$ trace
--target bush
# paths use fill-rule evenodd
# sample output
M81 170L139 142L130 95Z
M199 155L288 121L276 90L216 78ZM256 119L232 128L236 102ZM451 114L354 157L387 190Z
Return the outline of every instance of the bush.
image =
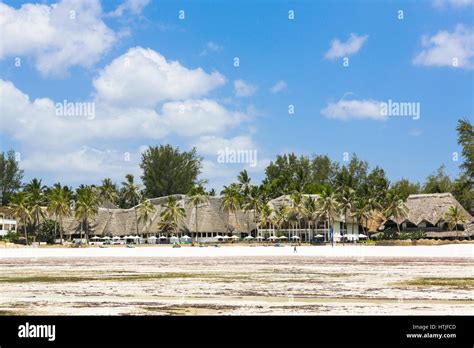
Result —
M21 236L16 232L12 231L8 231L8 232L3 238L4 241L12 243L18 243Z
M38 231L38 241L41 242L45 242L49 244L54 244L55 240L54 231L55 226L55 222L54 220L46 219L40 225ZM57 233L59 233L59 226L58 224L58 229Z

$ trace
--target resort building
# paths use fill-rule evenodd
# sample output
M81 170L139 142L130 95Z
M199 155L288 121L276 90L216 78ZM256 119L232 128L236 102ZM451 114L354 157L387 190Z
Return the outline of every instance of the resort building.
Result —
M341 214L336 214L331 217L331 226L328 226L328 220L322 219L311 221L295 213L294 216L279 226L271 223L265 228L257 228L257 236L264 238L275 236L279 237L283 236L290 240L297 240L302 242L306 242L316 240L323 241L327 241L331 240L330 229L334 235L334 241L340 241L344 238L345 241L357 241L361 238L367 238L359 230L359 223L348 214L346 222L345 217ZM293 203L290 195L284 195L267 202L272 210L274 216L276 211L282 207L291 208ZM303 194L302 197L309 198L319 199L319 195L315 194Z
M407 200L408 215L396 221L393 217L387 219L380 213L374 212L371 220L359 223L349 213L347 217L341 212L331 217L331 226L328 226L327 217L317 217L310 219L296 210L283 221L278 221L275 214L282 206L292 211L292 201L290 195L284 195L267 202L272 211L265 225L257 224L256 220L262 220L252 211L226 211L222 209L221 198L211 196L196 208L186 195L173 195L180 207L184 209L184 217L172 228L163 231L159 226L160 218L169 197L154 198L149 200L156 210L146 225L138 219L136 208L122 209L111 206L99 208L98 213L89 223L88 233L89 237L96 236L112 240L121 237L122 241L130 240L142 242L154 240L154 242L169 242L172 236L189 241L194 240L200 242L215 242L216 238L239 240L243 238L250 238L270 240L275 239L304 242L313 241L331 241L331 231L335 241L351 242L367 238L365 230L372 231L376 234L389 228L396 231L398 222L402 232L421 231L425 233L427 238L469 238L474 235L474 219L449 192L440 194L424 194L410 195ZM63 219L64 234L66 239L85 237L86 227L73 217ZM466 222L458 225L454 230L450 230L445 216L451 206L457 207L466 217ZM302 195L306 198L318 199L319 195Z
M16 232L17 230L17 222L12 214L10 209L7 207L0 207L0 236L4 236L5 235L10 231Z
M426 238L448 238L452 239L457 238L465 239L474 236L474 219L461 205L454 197L451 193L438 193L434 194L418 194L410 195L405 203L408 210L408 216L397 219L391 217L379 227L379 231L389 228L397 231L397 222L402 232L411 232L420 231L426 233ZM452 206L459 209L465 217L465 223L459 224L454 228L450 228L446 219L446 214Z
M257 239L265 239L277 237L288 240L306 242L313 240L326 241L330 240L330 231L327 221L308 221L300 216L290 217L290 221L280 225L270 223L266 226L258 227L256 221L259 217L252 211L244 211L240 209L231 212L223 210L220 197L208 197L206 202L198 205L197 210L191 203L186 195L173 195L177 200L178 205L185 210L185 217L178 223L176 228L165 231L159 229L160 216L169 197L163 197L150 199L156 211L150 219L147 225L139 221L134 208L126 209L120 209L113 207L103 207L99 208L98 214L89 226L89 237L96 236L112 238L118 236L140 241L156 237L158 242L162 240L168 240L172 236L203 242L215 242L216 238L231 239L239 239L251 236ZM359 224L349 216L346 224L343 215L332 216L332 230L334 234L334 240L356 241L366 236L359 233ZM81 236L81 224L75 219L71 217L62 219L66 238L77 238ZM291 207L292 202L289 196L285 195L270 201L268 204L273 211L284 205ZM318 198L318 195L302 195L308 197ZM86 229L82 225L83 237Z
M252 219L253 214L238 210L234 212L227 212L222 209L220 197L208 197L206 202L198 205L196 215L196 210L186 195L173 195L177 200L178 205L185 210L185 217L179 221L176 228L165 231L160 230L159 226L160 216L169 197L163 197L150 199L156 211L146 225L139 221L134 208L127 209L111 208L99 208L98 214L90 224L89 236L98 236L107 237L119 236L123 237L133 235L145 238L155 236L159 238L168 239L173 235L203 242L210 241L215 241L216 236L226 236L230 238L233 235L244 238L257 229ZM81 234L81 224L75 219L71 217L63 220L65 235L70 238L78 238ZM82 226L83 233L86 227Z

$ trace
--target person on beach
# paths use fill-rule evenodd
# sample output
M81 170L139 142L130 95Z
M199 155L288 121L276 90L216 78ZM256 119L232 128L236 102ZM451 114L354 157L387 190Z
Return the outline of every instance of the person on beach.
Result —
M294 253L297 253L297 247L295 244L294 249Z

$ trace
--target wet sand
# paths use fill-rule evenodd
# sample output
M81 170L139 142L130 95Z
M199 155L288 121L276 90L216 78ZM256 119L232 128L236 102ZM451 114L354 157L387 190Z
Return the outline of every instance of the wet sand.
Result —
M180 315L261 315L284 314L310 315L435 314L459 315L472 313L474 306L474 258L467 256L376 256L358 255L318 256L292 255L269 256L199 256L177 257L162 256L94 257L77 255L73 257L49 256L35 257L0 257L0 315ZM185 248L176 249L183 253ZM215 252L209 248L208 253Z

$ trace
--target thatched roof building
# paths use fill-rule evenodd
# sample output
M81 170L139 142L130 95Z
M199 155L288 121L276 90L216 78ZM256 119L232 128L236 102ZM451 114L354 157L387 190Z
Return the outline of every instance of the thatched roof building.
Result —
M281 206L291 207L293 203L292 202L291 195L283 195L269 201L268 204L273 211L274 211L278 210ZM345 219L344 215L342 212L339 214L334 214L334 216L332 216L333 221L340 222L344 221ZM302 194L303 198L309 198L307 197L313 198L317 200L320 199L320 195L316 194ZM356 219L354 219L348 214L347 218L347 222L349 223L353 223Z
M464 213L468 221L474 222L474 218L470 215L454 197L451 193L437 193L433 194L415 194L411 195L407 198L406 205L408 209L408 216L403 218L395 219L391 219L400 224L404 222L408 222L417 226L424 222L426 222L432 225L437 225L445 221L445 216L450 207L454 206Z
M98 214L90 224L90 234L100 236L123 236L133 234L157 234L161 232L158 227L158 223L160 220L160 215L164 209L164 205L168 202L168 197L152 198L150 200L156 210L148 225L148 229L141 223L137 223L137 218L135 214L135 208L125 209L119 209L99 208ZM255 225L245 212L240 210L235 213L229 214L222 209L221 205L221 201L219 197L208 197L208 201L198 206L198 232L211 232L216 233L237 232L241 233L249 230L255 229ZM186 216L178 225L178 232L183 234L196 232L196 211L186 195L179 195L172 195L177 199L177 203L185 209ZM72 218L65 218L63 223L66 235L79 234L81 226L79 222Z

